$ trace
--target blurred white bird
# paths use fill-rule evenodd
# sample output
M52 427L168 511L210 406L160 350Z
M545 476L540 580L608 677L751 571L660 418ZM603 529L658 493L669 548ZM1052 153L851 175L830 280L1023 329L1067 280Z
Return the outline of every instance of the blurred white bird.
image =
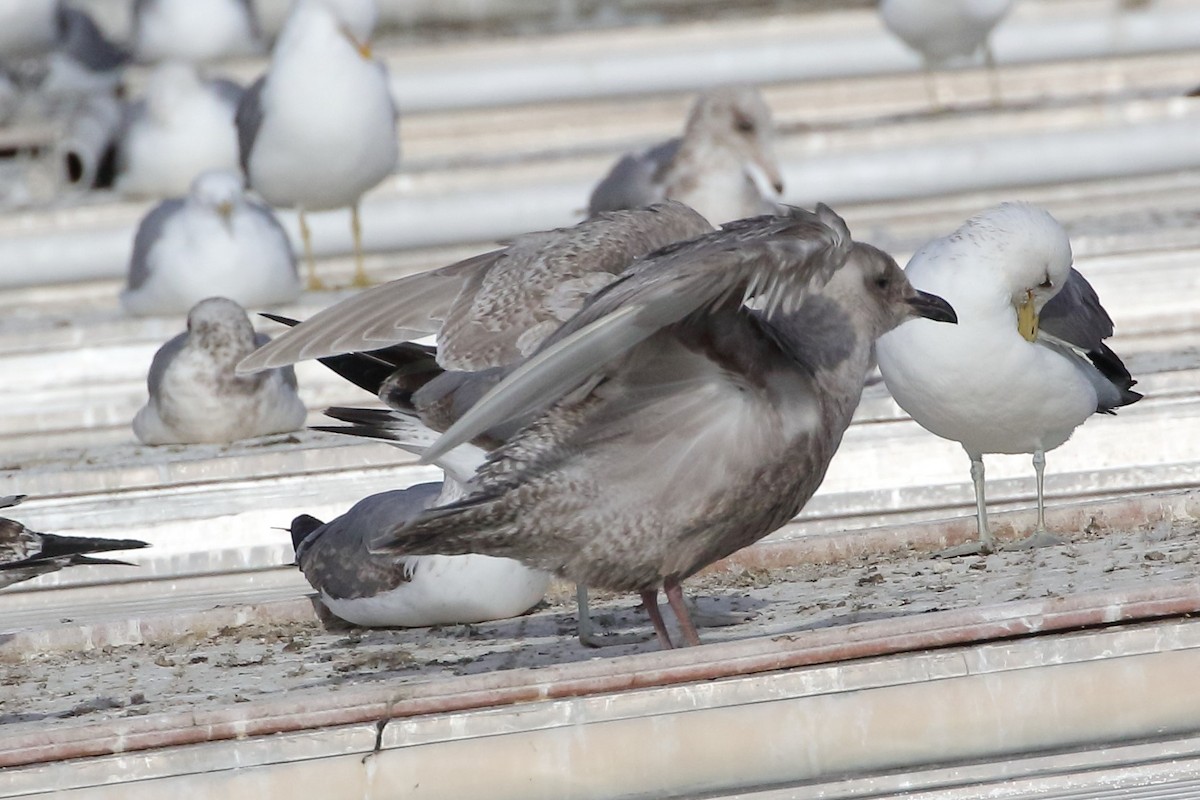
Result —
M197 174L209 170L238 170L237 136L233 120L242 89L229 81L203 79L194 65L181 62L167 62L157 67L147 82L144 98L133 105L129 111L118 142L116 188L125 195L167 197L184 195Z
M138 225L125 289L120 298L125 311L137 315L184 313L200 300L217 295L227 297L244 306L272 305L292 301L300 294L300 283L290 242L269 208L245 198L241 175L234 172L205 172L195 179L187 197L165 200L149 212Z
M377 16L373 2L342 0L297 0L275 45L268 72L249 88L236 114L241 163L251 187L275 207L297 207L308 266L310 288L318 288L306 212L350 207L356 264L355 285L368 283L363 267L358 204L362 195L394 170L399 156L395 108L385 67L371 57L368 41Z
M231 57L257 54L263 50L262 38L252 4L247 0L136 0L134 7L133 51L140 62L155 62L167 60L205 62Z
M884 25L896 36L920 55L925 65L926 79L931 102L935 108L941 106L934 71L952 60L971 57L982 50L990 79L994 103L999 104L1000 94L994 56L989 43L990 32L1010 10L1013 0L880 0L879 11Z

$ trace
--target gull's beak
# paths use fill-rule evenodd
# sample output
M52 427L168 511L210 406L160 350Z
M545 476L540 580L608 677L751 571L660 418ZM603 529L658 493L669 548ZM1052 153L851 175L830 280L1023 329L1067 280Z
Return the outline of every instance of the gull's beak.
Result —
M916 295L907 300L908 304L914 313L918 316L935 321L957 324L958 320L956 313L951 305L945 300L939 296L917 290Z
M763 174L777 195L782 196L785 187L783 179L778 167L773 158L769 157L765 154L761 154L755 161Z
M372 50L369 42L359 42L347 27L343 25L341 29L342 34L349 40L363 59L369 61L372 57Z
M1039 327L1039 320L1034 301L1032 290L1026 290L1026 296L1017 309L1018 332L1029 342L1035 342Z
M232 231L232 216L234 209L233 203L229 202L223 202L216 205L216 210L220 216L223 224L228 230Z

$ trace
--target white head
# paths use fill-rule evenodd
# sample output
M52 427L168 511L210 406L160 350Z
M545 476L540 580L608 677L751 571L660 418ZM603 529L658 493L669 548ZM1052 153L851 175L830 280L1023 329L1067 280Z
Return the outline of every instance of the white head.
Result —
M1033 341L1037 334L1038 316L1045 304L1059 292L1069 276L1073 259L1069 238L1061 225L1047 211L1027 203L1009 202L984 211L969 219L949 238L950 242L965 241L973 243L979 250L976 254L980 267L998 273L1003 287L1018 315L1018 328L1026 339Z
M200 301L190 309L187 319L187 327L190 338L210 350L235 350L239 352L247 352L254 348L254 330L245 311L238 303L223 297L212 297Z
M243 200L243 179L240 174L222 170L214 170L201 173L192 182L189 192L189 199L192 203L214 210L227 220Z
M378 15L374 0L296 0L280 33L276 50L288 50L301 41L327 41L335 37L343 39L367 58L370 54L369 43Z

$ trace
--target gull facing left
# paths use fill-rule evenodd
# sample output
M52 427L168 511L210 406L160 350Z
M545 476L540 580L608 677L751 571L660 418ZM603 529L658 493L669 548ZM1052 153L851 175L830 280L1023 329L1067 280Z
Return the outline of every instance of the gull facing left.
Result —
M983 455L989 453L1031 453L1036 474L1037 531L1017 547L1057 543L1046 531L1044 516L1044 454L1066 442L1077 427L1095 413L1110 413L1143 397L1130 389L1136 383L1117 355L1103 341L1113 334L1113 323L1090 284L1072 265L1072 252L1065 229L1046 211L1024 203L1006 203L973 216L952 234L925 244L911 259L905 272L914 286L943 295L960 314L957 327L912 324L882 337L877 346L880 372L897 403L921 425L937 435L960 443L969 455L977 505L979 540L942 553L954 555L992 552L996 545L987 521Z

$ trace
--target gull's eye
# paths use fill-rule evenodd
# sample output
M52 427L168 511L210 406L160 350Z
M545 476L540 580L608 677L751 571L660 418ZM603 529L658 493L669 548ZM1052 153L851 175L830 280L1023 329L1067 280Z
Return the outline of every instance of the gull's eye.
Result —
M1053 284L1051 280L1048 275L1045 279L1039 286L1040 288L1047 289L1052 288Z
M749 118L738 116L735 120L735 128L740 132L749 134L754 132L756 128L755 123Z
M891 277L885 273L873 279L876 287L882 290L885 290L891 286Z

